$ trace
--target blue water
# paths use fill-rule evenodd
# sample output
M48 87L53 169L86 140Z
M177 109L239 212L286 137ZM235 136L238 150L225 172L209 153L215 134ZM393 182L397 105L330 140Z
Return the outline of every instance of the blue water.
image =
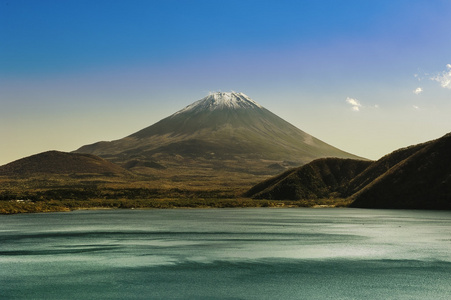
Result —
M204 209L182 210L119 210L0 216L0 299L363 299L451 299L451 212L347 209L294 209Z

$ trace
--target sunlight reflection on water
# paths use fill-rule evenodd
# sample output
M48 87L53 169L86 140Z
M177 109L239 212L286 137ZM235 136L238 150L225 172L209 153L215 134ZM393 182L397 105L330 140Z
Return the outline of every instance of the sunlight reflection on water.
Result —
M210 298L223 299L299 299L300 294L309 295L308 299L352 299L364 297L378 299L421 299L432 296L436 299L447 299L451 291L447 283L451 278L451 213L435 211L412 211L341 209L202 209L196 210L147 210L79 211L70 213L0 216L0 265L0 282L7 287L0 291L0 298L29 299L79 299L84 293L87 298L96 299L188 299ZM299 279L310 284L300 284ZM325 284L329 292L324 293Z

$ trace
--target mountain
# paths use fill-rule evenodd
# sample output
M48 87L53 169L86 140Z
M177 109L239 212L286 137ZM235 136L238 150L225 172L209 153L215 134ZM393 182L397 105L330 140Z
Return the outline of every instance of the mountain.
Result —
M0 166L0 176L25 176L47 174L95 174L113 176L119 176L128 174L128 171L113 163L96 156L88 154L79 154L54 151L49 151L23 158L2 166Z
M261 199L296 200L335 197L341 197L353 200L351 207L370 208L436 209L451 209L451 132L439 139L397 150L374 162L345 159L320 159L296 169L290 170L256 185L247 192L246 196Z
M420 144L411 146L404 148L399 149L391 153L384 156L378 160L374 162L366 169L355 177L351 179L348 183L341 188L341 194L345 196L351 196L357 193L361 190L368 186L377 179L382 176L392 168L412 155L424 147L427 143L425 144Z
M375 168L384 169L379 166L394 157L394 163L384 172L375 172L368 170L368 174L362 173L350 183L351 192L355 191L356 182L360 182L362 177L368 177L373 179L369 183L351 195L354 200L351 206L356 207L387 208L424 209L451 209L451 132L442 138L429 142L397 151L383 158L375 163Z
M206 170L224 170L235 172L254 174L273 174L287 167L306 163L318 158L327 157L356 158L356 156L333 147L306 133L280 118L244 94L235 92L229 93L213 93L166 118L148 127L121 139L109 142L100 142L79 148L75 153L87 153L94 154L125 166L131 161L150 162L168 169L195 168Z
M308 199L327 198L333 196L337 189L348 182L358 174L367 168L373 162L360 160L332 158L319 159L298 168L292 169L259 184L250 189L245 195L257 199L286 200L295 200Z

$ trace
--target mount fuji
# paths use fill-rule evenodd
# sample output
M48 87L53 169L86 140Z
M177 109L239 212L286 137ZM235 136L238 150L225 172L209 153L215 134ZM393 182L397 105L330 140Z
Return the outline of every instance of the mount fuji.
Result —
M79 148L76 153L94 154L129 168L133 168L141 172L152 169L182 169L192 168L205 170L226 170L243 173L265 175L275 174L288 167L301 165L318 158L328 157L349 158L360 158L332 146L302 131L266 109L243 93L234 93L217 92L210 94L152 125L121 139L108 142L99 142Z

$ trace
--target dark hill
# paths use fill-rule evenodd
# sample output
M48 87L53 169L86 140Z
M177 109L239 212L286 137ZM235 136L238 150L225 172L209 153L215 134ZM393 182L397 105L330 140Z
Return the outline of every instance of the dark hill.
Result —
M448 134L441 138L430 142L405 149L403 153L411 155L403 159L399 159L397 163L357 192L352 197L354 200L352 207L381 208L429 209L451 209L451 134ZM384 159L398 156L400 152L394 152Z
M427 143L425 144L421 144L408 147L397 150L385 156L371 164L369 167L359 174L354 178L347 184L341 188L342 195L346 196L350 196L356 193L368 185L381 176L393 167L409 157L424 147Z
M20 159L0 167L0 176L26 176L38 174L71 174L76 173L108 175L124 175L128 173L125 169L113 163L91 154L82 154L68 153L56 151L48 151Z
M351 207L372 208L434 209L451 209L451 133L439 139L397 150L383 157L376 162L336 159L320 159L296 169L288 171L265 181L255 186L247 192L247 196L260 199L286 199L293 200L322 198L333 196L346 197L353 200Z
M323 198L331 196L341 186L345 184L370 165L371 161L367 161L348 159L326 158L316 160L308 164L292 170L287 171L278 176L269 179L255 186L246 193L247 196L259 199L294 200Z

